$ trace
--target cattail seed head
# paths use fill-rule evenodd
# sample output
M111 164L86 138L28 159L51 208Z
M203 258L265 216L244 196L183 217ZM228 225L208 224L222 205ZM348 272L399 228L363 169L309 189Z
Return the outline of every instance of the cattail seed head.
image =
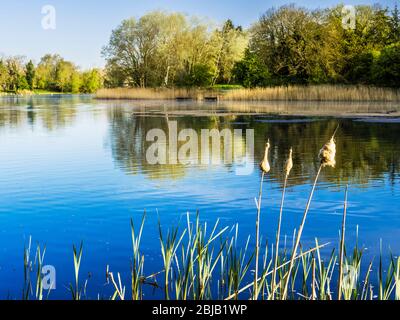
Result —
M336 163L336 158L335 160L336 152L336 146L335 142L334 137L332 137L329 142L325 144L321 150L320 149L319 157L321 161L321 165L324 167L329 166L331 167L335 167Z
M270 170L270 165L268 159L269 150L270 146L269 140L268 140L265 148L265 152L263 160L260 164L260 166L264 173L268 173Z
M293 166L292 151L292 147L289 152L289 156L286 162L285 167L285 175L288 176L289 176L291 169L292 171Z

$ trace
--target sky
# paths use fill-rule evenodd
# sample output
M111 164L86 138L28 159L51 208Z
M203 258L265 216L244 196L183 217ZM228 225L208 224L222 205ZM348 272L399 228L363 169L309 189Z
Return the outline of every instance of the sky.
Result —
M236 24L247 27L257 20L261 14L270 8L292 3L310 8L323 8L333 6L342 1L336 0L317 1L313 0L294 1L274 0L244 0L240 1L226 0L120 0L105 1L87 0L82 1L74 0L16 0L10 1L0 0L0 55L22 55L37 62L45 53L58 53L66 59L74 62L82 68L102 67L105 63L101 56L101 48L107 44L111 32L123 19L131 17L139 17L147 12L154 10L179 11L189 15L193 15L208 19L216 24L221 23L229 18ZM48 4L55 8L55 29L43 29L42 21L45 16L42 12L42 8ZM397 0L352 0L346 0L342 3L351 5L379 3L384 6L392 6Z

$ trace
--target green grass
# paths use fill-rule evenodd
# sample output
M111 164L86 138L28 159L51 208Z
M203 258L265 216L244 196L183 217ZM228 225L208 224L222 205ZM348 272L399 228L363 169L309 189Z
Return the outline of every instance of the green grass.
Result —
M245 88L241 85L229 84L217 84L213 86L212 85L211 89L220 90L229 90L241 89Z

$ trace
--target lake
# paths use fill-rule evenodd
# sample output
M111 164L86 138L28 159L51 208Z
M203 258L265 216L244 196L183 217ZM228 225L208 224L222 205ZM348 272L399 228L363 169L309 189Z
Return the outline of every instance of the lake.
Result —
M145 101L98 101L89 96L42 96L44 97L0 98L0 299L20 298L22 294L24 248L32 238L33 252L37 242L46 247L45 264L53 265L57 272L56 288L49 296L54 299L69 298L68 284L74 280L72 245L84 244L81 272L82 281L88 279L87 296L92 299L109 297L113 291L106 284L106 267L121 274L128 291L131 257L130 218L138 224L145 209L147 215L141 247L145 257L145 268L148 273L159 271L161 262L158 220L164 229L185 223L187 211L194 218L198 210L201 220L213 225L219 218L221 226L239 225L240 238L244 243L249 235L254 246L255 200L258 194L261 173L257 165L262 159L266 140L271 139L271 172L265 177L262 207L261 233L264 240L274 241L283 183L283 168L289 149L293 146L294 166L288 182L281 238L291 243L294 229L299 226L311 186L319 165L318 152L340 124L337 136L337 168L324 168L313 200L302 240L304 247L314 246L314 238L331 243L324 252L327 256L333 248L337 248L342 219L344 191L349 184L349 202L346 238L350 248L358 238L359 245L365 247L366 261L379 255L381 241L386 260L391 252L396 255L400 252L399 174L400 170L400 119L391 117L366 117L368 113L388 114L399 111L399 106L374 104L260 103L255 104ZM178 130L191 129L200 134L202 129L254 130L254 153L247 156L243 149L243 137L232 140L234 156L232 162L206 165L200 162L155 164L147 163L146 152L150 144L145 138L149 131L158 128L169 134L168 121L176 121ZM236 159L245 159L255 168L248 175L238 175ZM163 296L161 291L150 289L146 291L146 298ZM334 116L337 109L346 115L339 117Z

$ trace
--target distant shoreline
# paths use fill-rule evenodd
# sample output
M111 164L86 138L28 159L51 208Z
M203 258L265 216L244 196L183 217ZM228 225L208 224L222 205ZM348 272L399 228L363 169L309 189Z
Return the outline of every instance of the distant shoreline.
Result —
M284 101L288 102L292 101L317 102L325 101L332 102L400 102L400 90L396 88L389 88L366 86L322 85L316 85L312 86L281 86L249 89L245 88L225 89L179 88L125 88L103 89L99 90L95 95L96 99L138 100L176 100L180 101L184 100L207 101L246 101L250 102L259 101Z

